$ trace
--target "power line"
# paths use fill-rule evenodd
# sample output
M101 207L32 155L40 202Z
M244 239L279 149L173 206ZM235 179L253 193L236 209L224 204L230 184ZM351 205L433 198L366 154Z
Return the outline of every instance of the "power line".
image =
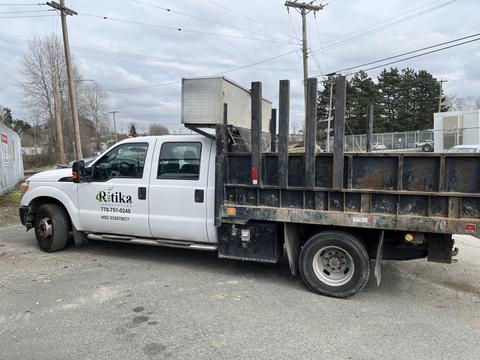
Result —
M237 15L264 27L267 27L278 32L279 32L292 38L294 38L292 35L285 31L253 18L249 16L243 14L224 5L220 4L215 1L211 0L205 0L208 2L227 11Z
M314 49L313 52L316 52L330 50L342 46L346 44L357 40L361 38L366 37L414 18L446 6L460 0L449 0L446 2L402 18L402 16L426 7L433 4L443 0L437 0L430 3L407 11L391 18L382 21L375 24L351 33L342 40L337 41L326 45L320 49ZM359 31L363 31L359 33Z
M56 15L26 15L24 16L0 16L0 19L10 19L27 18L32 18L49 17L53 17Z
M113 21L120 22L149 27L181 32L195 33L204 35L221 37L232 38L236 39L257 41L266 42L273 42L290 44L294 44L294 43L282 40L272 40L240 36L201 31L189 29L179 28L161 25L145 23L137 21L97 15L84 13L79 13L79 15L105 20L109 20Z
M245 65L236 67L216 74L214 75L223 75L241 70L258 65L278 59L289 55L296 52L298 50L294 50L268 58L252 63ZM134 87L118 89L111 89L107 91L124 91L149 89L159 87L175 85L181 83L178 81L173 81L171 82L167 82L156 84L146 86Z
M46 3L0 3L0 6L33 6L37 5L39 6L46 5Z
M187 63L191 65L225 67L245 68L245 65L241 65L229 63L217 62L207 62L195 61L190 58L166 57L142 54L138 53L126 52L79 46L72 45L71 48L76 50L78 52L82 52L99 56L106 56L118 58L127 58L138 61L159 61L177 63ZM26 39L8 37L0 35L0 41L13 42L23 46L28 46L30 42ZM288 68L270 68L269 66L268 71L278 71L287 72L298 71L298 69ZM261 60L260 63L264 63L266 61Z
M429 51L419 54L411 56L401 59L376 66L364 69L360 70L366 71L368 71L380 68L397 63L416 58L420 57L445 50L463 45L474 42L479 41L480 41L480 37L474 39L447 46L437 49ZM358 71L346 74L345 76L349 76L354 74L359 71L358 69ZM375 61L375 63L377 63L385 60L384 58L383 60ZM321 76L326 76L326 74L322 75L318 75ZM357 67L352 67L355 68L359 68ZM394 57L389 57L392 58Z
M344 68L336 71L335 73L339 73L366 66L372 65L381 62L386 61L400 57L431 49L441 46L457 42L471 38L480 36L480 32L475 34L471 35L444 42L414 50L403 53L378 60L365 63L355 66Z
M168 8L153 4L138 0L129 0L132 2L159 9L167 12L184 16L194 19L221 26L237 30L244 32L262 36L272 39L281 41L285 39L276 38L270 35L264 34L260 34L257 32L237 27L232 25L226 24L213 20L205 18L179 11Z
M14 11L0 12L0 14L9 14L26 13L35 13L44 12L48 12L51 10L22 10L18 11Z

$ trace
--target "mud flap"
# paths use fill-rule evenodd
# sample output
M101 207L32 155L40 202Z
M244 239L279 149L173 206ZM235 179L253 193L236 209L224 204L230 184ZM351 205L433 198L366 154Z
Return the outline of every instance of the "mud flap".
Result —
M73 226L73 231L74 243L75 247L80 247L88 245L89 241L84 233L79 231Z
M297 225L284 223L284 232L285 246L291 272L293 276L296 276L298 272L298 264L300 249L300 243L299 238L298 229Z
M380 285L381 281L381 262L383 255L383 250L384 234L384 230L381 230L379 237L379 239L377 249L375 263L374 273L376 280L377 284L377 288Z

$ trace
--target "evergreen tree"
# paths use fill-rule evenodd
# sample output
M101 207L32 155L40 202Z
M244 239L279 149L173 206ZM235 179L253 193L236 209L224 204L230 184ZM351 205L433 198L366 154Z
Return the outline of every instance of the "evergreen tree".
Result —
M397 68L392 68L387 71L386 69L382 71L378 78L378 87L381 99L380 103L383 109L383 118L382 125L383 131L396 131L400 130L398 111L399 96L400 92L401 76Z
M360 71L353 76L353 77L349 82L348 90L349 89L350 100L347 109L346 119L348 123L347 129L347 133L360 134L366 134L368 118L367 120L368 105L373 104L377 106L374 112L374 125L376 124L376 130L381 130L380 126L381 114L379 103L380 103L380 97L377 85L372 80L365 71Z
M382 70L376 82L363 71L358 72L347 82L346 115L346 134L365 134L367 130L367 110L369 104L374 104L374 132L397 132L421 130L433 128L433 114L438 111L438 104L440 88L440 82L424 69L418 72L408 68L400 71L396 68ZM335 77L331 76L322 82L323 88L318 95L318 114L317 137L321 144L326 138L327 122L330 98L330 84L335 82ZM332 118L335 114L335 85L333 85ZM443 105L441 111L447 111L449 106ZM335 126L332 120L331 129Z

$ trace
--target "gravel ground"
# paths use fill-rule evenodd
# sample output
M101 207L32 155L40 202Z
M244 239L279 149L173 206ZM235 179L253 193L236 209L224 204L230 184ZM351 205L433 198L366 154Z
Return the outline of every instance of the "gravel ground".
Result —
M457 262L451 265L433 264L425 261L387 262L383 264L383 283L377 288L373 279L363 292L347 300L339 300L316 295L305 289L300 280L291 278L286 261L274 265L218 260L214 254L163 248L96 242L85 248L69 248L62 252L51 254L41 252L36 244L33 232L26 233L20 225L0 229L0 360L49 359L322 359L479 359L480 316L480 240L458 235L457 246L461 249Z

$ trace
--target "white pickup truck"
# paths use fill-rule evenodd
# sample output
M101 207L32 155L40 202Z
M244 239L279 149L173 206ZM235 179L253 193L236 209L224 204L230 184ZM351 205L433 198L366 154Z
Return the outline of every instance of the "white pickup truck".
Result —
M224 122L206 125L195 111L211 107L207 96L192 99L192 107L184 106L184 117L193 112L192 122L184 124L200 135L146 137L132 138L118 143L87 166L81 161L74 163L73 168L49 171L32 176L23 186L24 193L20 210L21 222L29 229L34 228L40 248L49 252L64 249L71 231L76 245L86 244L90 239L217 251L219 258L276 263L285 253L293 275L300 274L308 288L320 294L342 298L350 296L363 289L372 273L380 280L380 260L409 260L425 258L433 262L450 263L457 253L452 234L467 234L480 238L480 157L476 154L387 154L375 153L344 154L342 130L338 132L333 154L316 152L316 79L309 79L309 115L306 120L305 153L289 153L289 82L281 80L278 137L273 109L270 124L270 147L265 149L260 83L252 83L251 115L244 112L245 106L238 107L243 117L252 115L249 136L241 133L241 127L228 122L228 106L224 106Z

